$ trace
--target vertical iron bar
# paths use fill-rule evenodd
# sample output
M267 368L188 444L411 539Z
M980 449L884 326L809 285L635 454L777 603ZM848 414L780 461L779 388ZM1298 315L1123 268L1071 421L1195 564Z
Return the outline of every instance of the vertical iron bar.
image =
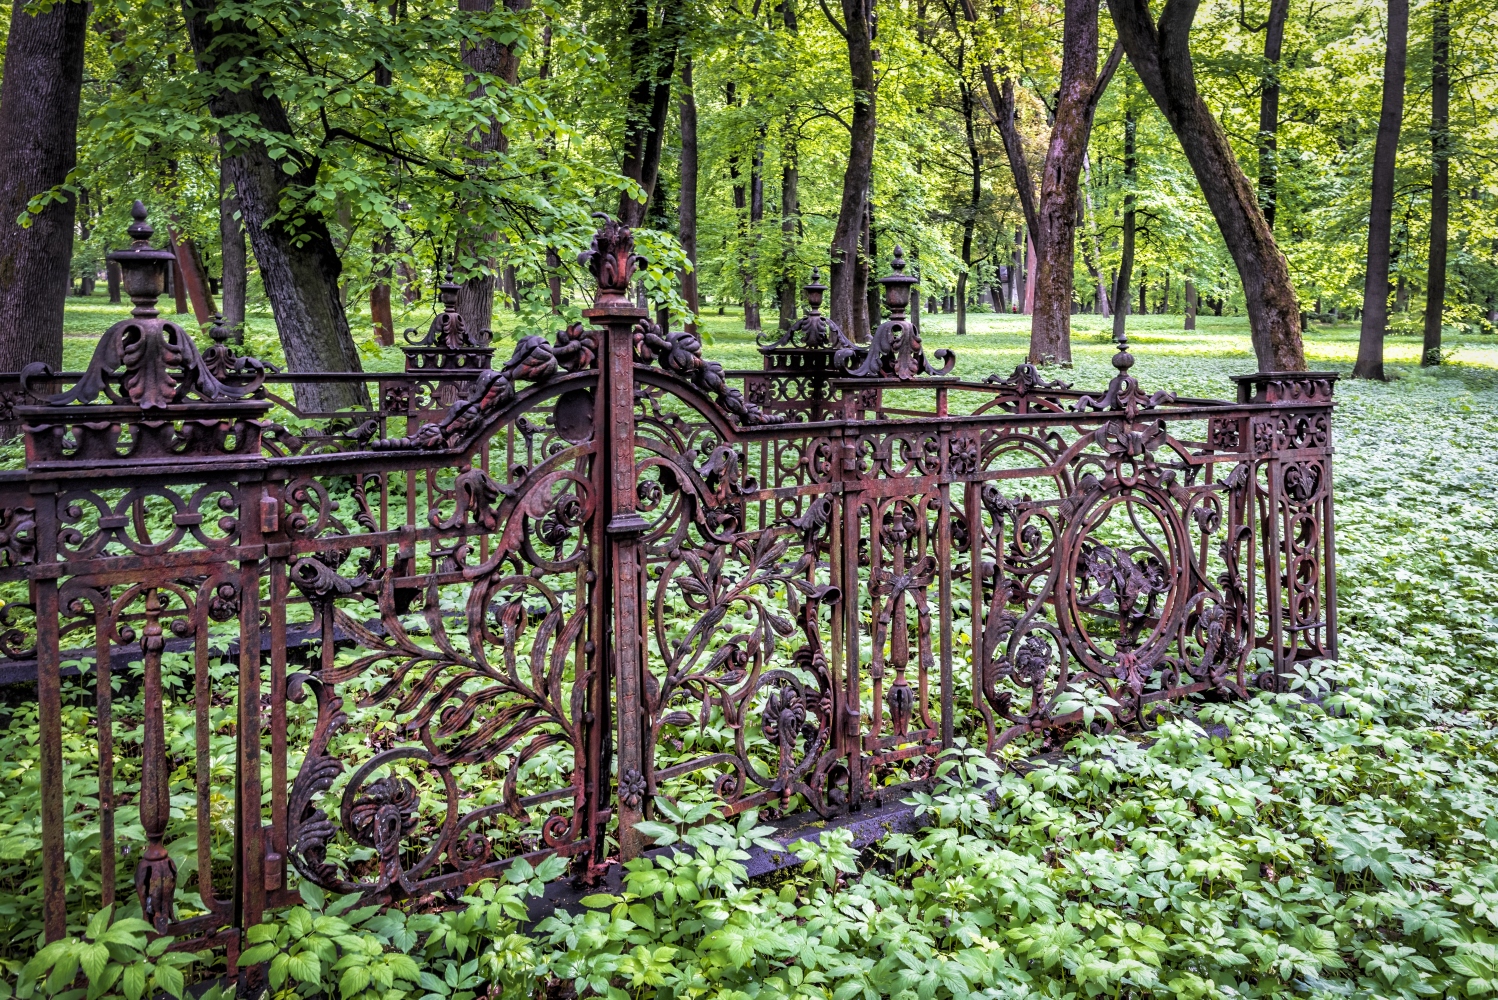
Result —
M950 502L951 485L944 482L940 487L941 514L938 523L937 554L939 581L940 678L941 722L941 738L943 749L951 748L954 736L953 716L952 593ZM944 409L945 397L943 393L942 401Z
M257 556L239 561L240 617L240 664L238 684L238 760L239 764L238 811L240 857L241 931L261 922L265 904L265 853L262 802L262 740L261 689L260 560ZM251 520L240 541L252 554L258 552L264 537L259 522ZM331 611L327 616L323 642L325 655L332 649ZM262 493L260 484L243 488L243 495L258 504Z
M41 798L43 922L46 941L57 941L66 935L66 896L63 818L64 814L60 687L60 612L57 580L63 568L57 561L57 494L50 484L37 484L32 487L36 511L37 563L32 575L37 627L37 683Z
M265 883L268 890L282 887L285 882L285 861L288 831L287 798L288 790L287 699L286 608L289 595L286 559L267 560L266 570L269 575L271 753L271 844L267 856Z
M634 826L641 820L648 791L650 761L646 759L649 719L646 711L641 640L643 615L640 601L643 571L638 538L647 526L637 509L635 460L633 324L648 314L622 297L604 297L602 287L595 307L584 311L584 317L605 332L600 369L600 397L605 417L600 452L607 462L608 516L606 527L609 577L604 582L614 601L612 620L612 674L617 693L618 715L617 757L619 798L618 835L622 860L633 859L643 850L644 839Z
M96 726L98 738L101 905L106 907L114 904L116 888L116 853L114 813L112 707L112 653L109 627L111 615L110 586L103 583L92 599L95 615Z

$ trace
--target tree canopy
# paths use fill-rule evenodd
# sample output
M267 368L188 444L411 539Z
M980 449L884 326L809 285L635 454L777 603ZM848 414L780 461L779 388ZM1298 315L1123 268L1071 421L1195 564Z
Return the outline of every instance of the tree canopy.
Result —
M138 196L202 262L205 278L233 283L238 259L222 252L225 212L249 228L251 295L270 298L288 355L311 352L318 368L358 364L318 338L367 347L376 335L369 293L420 298L448 267L477 294L476 321L506 332L548 329L577 308L575 259L600 212L633 215L647 259L646 293L679 322L691 320L676 278L691 267L703 310L742 306L747 325L792 321L796 290L816 267L833 277L834 316L859 335L880 320L870 288L899 243L922 277L922 308L1032 310L1038 282L1049 311L1151 311L1275 312L1297 348L1301 322L1360 314L1367 276L1370 182L1383 90L1389 5L1367 0L1126 4L949 0L728 2L552 0L400 0L387 4L297 4L278 0L98 0L87 18L74 164L46 188L28 173L15 233L34 229L63 206L73 211L72 281L94 283ZM1472 0L1428 0L1409 8L1408 60L1390 209L1390 329L1413 333L1425 311L1437 149L1449 156L1449 251L1435 324L1488 331L1498 319L1492 30L1498 11ZM1095 24L1096 51L1073 57L1097 85L1090 124L1068 112L1063 73L1069 34ZM1064 144L1075 154L1056 183L1072 200L1047 207L1046 179ZM1215 120L1231 157L1182 147ZM16 5L11 35L69 6ZM1282 253L1290 282L1266 300L1256 284ZM1441 65L1449 78L1449 120L1432 118ZM858 89L860 51L866 47L873 92ZM26 71L19 47L7 44L7 75ZM1066 230L1047 236L1035 228L1050 209ZM684 184L695 188L695 209L679 213ZM857 311L837 314L841 281ZM1450 56L1434 58L1443 22Z

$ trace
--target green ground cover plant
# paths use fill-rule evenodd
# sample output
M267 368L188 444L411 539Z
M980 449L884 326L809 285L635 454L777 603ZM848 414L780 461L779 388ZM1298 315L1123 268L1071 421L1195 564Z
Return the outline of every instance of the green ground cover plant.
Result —
M1417 371L1417 342L1390 346L1400 377L1388 384L1341 382L1334 426L1341 660L1305 668L1293 692L1237 703L1176 706L1146 735L1079 736L1060 757L1026 769L1001 769L970 745L949 754L932 789L910 797L931 825L858 853L843 832L795 845L803 864L777 879L748 881L742 862L770 831L753 816L692 828L671 809L645 830L666 852L628 865L622 894L589 896L585 909L522 928L525 902L557 871L516 866L504 881L475 886L461 911L379 910L303 887L303 901L251 932L243 962L262 962L277 1000L475 1000L482 996L604 996L612 1000L779 997L843 1000L1044 997L1486 997L1498 992L1498 355L1490 337L1456 340L1455 364ZM72 938L40 950L35 709L15 701L0 737L0 996L80 1000L172 994L221 971L222 958L178 953L147 937L129 891L112 911L98 908L93 715L75 682L65 707ZM1219 397L1252 362L1241 322L1207 320L1195 334L1177 331L1178 317L1144 317L1130 328L1144 385ZM984 315L985 332L958 339L931 329L927 345L956 348L962 376L1010 370L1024 352L1021 320ZM117 703L117 786L128 803L138 782L139 709L126 694ZM1357 348L1354 327L1317 329L1306 348L1314 366L1346 371ZM1102 385L1112 347L1079 321L1076 384ZM736 368L757 363L749 338L711 316L709 354ZM215 707L215 786L229 787L232 706ZM173 778L174 825L196 822L191 754ZM189 745L193 709L176 670L167 733ZM141 835L132 803L117 816L122 844ZM214 800L226 844L233 804Z

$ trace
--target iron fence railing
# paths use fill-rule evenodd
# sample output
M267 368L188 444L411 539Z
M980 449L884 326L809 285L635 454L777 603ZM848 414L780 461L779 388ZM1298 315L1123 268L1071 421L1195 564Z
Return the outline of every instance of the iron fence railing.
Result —
M904 310L911 286L898 269L885 283L890 316L866 345L854 344L816 310L766 346L764 370L732 373L705 359L692 333L659 329L626 295L635 262L629 230L607 222L584 258L598 282L587 325L520 341L500 368L448 314L413 351L413 372L370 376L369 412L298 413L278 377L219 343L204 352L153 308L162 277L144 237L118 255L136 312L104 336L89 371L68 377L29 369L10 398L26 439L28 468L0 477L0 585L25 586L26 599L7 603L0 647L13 670L34 662L42 733L42 876L47 934L64 934L69 909L111 901L129 880L149 922L185 942L226 946L232 971L240 931L295 898L296 879L385 901L451 892L523 859L563 856L579 882L643 850L635 825L666 799L847 822L932 774L934 758L960 736L1002 757L1052 745L1084 726L1139 726L1162 699L1241 696L1277 684L1299 660L1336 655L1331 476L1332 374L1263 373L1239 379L1237 401L1185 400L1139 388L1125 343L1105 389L1084 394L1027 366L980 383L951 378L949 358L927 359ZM99 836L84 859L65 851L59 677L80 665L97 693ZM138 792L127 798L114 781L116 727L141 727ZM112 673L137 662L140 718L114 719ZM192 712L191 757L168 753L167 704ZM214 746L233 746L231 815L214 780ZM78 865L97 870L98 900L83 898ZM123 809L139 810L127 836L114 822Z

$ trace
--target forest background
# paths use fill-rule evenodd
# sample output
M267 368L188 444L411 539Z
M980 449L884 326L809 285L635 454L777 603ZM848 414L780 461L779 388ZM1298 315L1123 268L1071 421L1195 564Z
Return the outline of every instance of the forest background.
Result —
M0 263L19 270L0 296L1 368L60 361L63 294L105 294L107 249L121 245L133 199L144 199L188 272L177 306L242 327L246 308L271 307L281 337L253 347L294 370L356 368L400 327L432 314L435 282L451 267L469 327L513 335L551 330L582 306L577 259L601 210L626 216L650 262L641 291L680 321L732 306L749 330L790 325L812 268L833 282L831 311L857 339L878 321L877 279L899 243L922 280L921 308L955 312L956 332L966 332L968 310L1032 312L1048 195L1041 184L1059 142L1075 149L1065 312L1252 313L1233 255L1171 126L1116 40L1108 6L1038 0L977 8L963 0L857 3L574 2L400 0L388 5L100 0L93 4L16 5L12 25L28 45L7 45L5 132L23 119L14 90L47 91L35 73L59 66L57 47L37 51L38 24L81 57L75 164L42 188L24 163L8 162ZM1386 70L1407 19L1408 48L1388 202L1389 278L1381 326L1397 334L1425 329L1425 361L1440 361L1440 335L1492 333L1498 320L1493 58L1486 44L1498 12L1473 0L1305 3L1166 5L1162 19L1189 7L1190 68L1287 263L1302 325L1364 315L1371 185ZM1084 20L1095 20L1095 121L1069 138L1065 56ZM71 253L18 259L12 247L67 214ZM868 23L864 94L852 17ZM854 248L856 276L839 275L831 245ZM1068 360L1053 338L1031 360ZM69 123L46 118L61 148ZM0 142L12 162L22 141Z

